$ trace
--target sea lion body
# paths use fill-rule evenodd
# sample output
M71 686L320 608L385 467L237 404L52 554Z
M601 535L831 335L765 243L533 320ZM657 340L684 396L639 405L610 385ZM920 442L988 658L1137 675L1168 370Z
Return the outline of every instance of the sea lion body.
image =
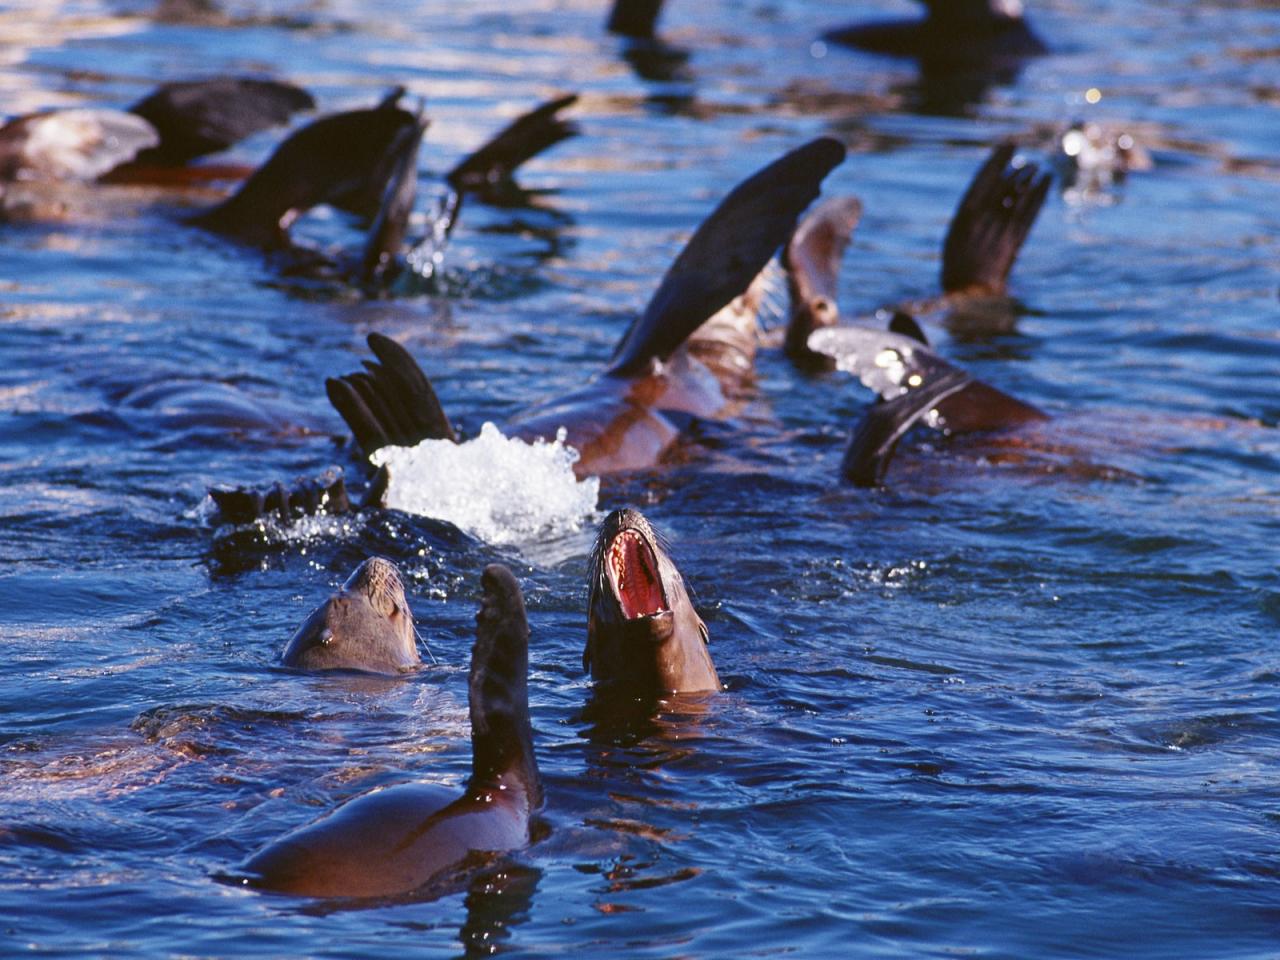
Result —
M469 680L473 754L473 773L460 797L436 785L413 783L377 790L349 802L335 812L274 842L250 859L241 874L246 883L262 889L311 897L380 897L404 894L450 880L481 856L524 848L530 841L530 818L541 807L543 795L533 747L527 695L528 626L520 587L508 569L496 564L487 567L481 579L484 593L478 617Z
M407 602L402 582L394 563L379 557L370 557L355 570L340 590L313 611L295 634L282 655L283 665L313 670L345 669L394 674L416 667L420 662L412 613Z
M600 685L645 693L668 693L718 691L722 687L707 645L709 631L693 607L681 575L647 520L638 510L616 510L604 520L591 557L588 579L588 636L583 663Z
M506 423L506 433L528 440L554 440L563 428L567 444L581 454L574 468L579 477L647 468L659 464L693 418L723 418L746 393L752 378L759 331L757 312L766 282L764 273L774 253L788 240L799 216L818 195L823 178L845 158L845 147L830 138L819 138L789 152L735 187L695 232L666 273L642 314L627 329L606 369L582 387ZM412 446L426 439L456 439L424 372L401 345L375 332L367 340L379 362L365 364L364 370L325 382L330 400L347 423L366 456L388 445Z
M753 375L758 326L759 282L704 323L666 362L654 362L642 374L626 377L602 376L580 388L508 422L503 432L528 440L555 437L561 427L566 431L566 443L581 454L573 469L580 478L654 466L680 438L687 417L719 418L727 415Z

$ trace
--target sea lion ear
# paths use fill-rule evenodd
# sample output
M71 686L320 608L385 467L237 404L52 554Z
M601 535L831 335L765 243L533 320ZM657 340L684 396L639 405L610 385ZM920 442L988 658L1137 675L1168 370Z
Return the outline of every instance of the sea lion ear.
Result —
M699 617L697 617L697 621L698 629L704 643L705 644L709 645L709 631L704 621Z

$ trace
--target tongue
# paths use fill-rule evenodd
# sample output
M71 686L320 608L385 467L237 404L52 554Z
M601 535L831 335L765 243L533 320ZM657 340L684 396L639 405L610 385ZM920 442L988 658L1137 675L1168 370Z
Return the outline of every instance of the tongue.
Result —
M652 566L652 558L648 549L632 537L626 537L623 544L625 569L625 579L618 583L619 601L623 615L628 619L654 614L664 609L662 590Z

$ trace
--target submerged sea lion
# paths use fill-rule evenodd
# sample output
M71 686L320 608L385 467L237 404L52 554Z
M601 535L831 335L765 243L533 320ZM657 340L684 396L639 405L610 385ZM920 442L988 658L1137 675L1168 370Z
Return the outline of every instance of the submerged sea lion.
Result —
M605 371L585 386L509 422L504 432L527 439L553 439L561 427L580 456L574 470L581 476L644 468L657 464L677 440L690 416L721 417L750 381L759 333L756 313L761 271L794 229L796 219L817 195L822 179L844 158L844 147L823 137L789 153L737 186L695 233L665 275L643 314L628 328ZM367 363L365 371L326 381L329 396L366 455L390 444L411 446L424 439L457 439L424 373L402 346L377 333L367 339L379 363Z
M924 19L863 24L834 29L824 35L824 40L877 53L916 58L934 64L949 64L959 67L993 63L1043 54L1048 50L1025 21L1021 0L920 0L928 10Z
M421 661L417 648L413 614L408 604L399 571L392 562L380 557L370 557L358 566L339 590L312 612L296 632L282 655L283 665L313 670L345 669L394 674L416 667Z
M588 578L588 635L582 663L598 683L640 693L677 693L721 690L721 685L708 649L708 629L694 610L680 574L651 525L637 509L615 510L604 521L591 554Z
M216 77L205 80L164 84L127 110L87 109L56 110L15 117L0 127L0 180L90 180L109 175L136 181L161 173L156 169L178 167L204 155L224 150L250 135L287 121L293 113L315 107L313 98L305 90L281 81L239 77Z
M249 859L241 875L243 882L261 889L312 897L382 897L408 893L437 882L457 880L457 870L477 865L477 855L521 849L530 842L530 817L542 806L543 794L533 747L527 695L528 626L520 587L508 568L495 564L486 568L481 579L483 592L471 662L469 688L473 754L472 774L461 795L451 800L438 785L405 784L377 790L348 802L327 816L272 843Z

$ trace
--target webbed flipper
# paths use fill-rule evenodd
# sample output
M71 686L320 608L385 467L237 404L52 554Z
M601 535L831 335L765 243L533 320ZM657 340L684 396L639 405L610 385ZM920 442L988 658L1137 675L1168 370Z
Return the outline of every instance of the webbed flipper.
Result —
M668 270L642 315L633 323L619 343L606 374L627 377L645 369L653 359L665 360L705 321L747 289L772 256L789 238L801 213L817 197L823 178L845 158L845 147L833 138L818 138L784 155L734 188L699 227Z
M841 467L842 476L858 487L880 486L900 439L921 418L946 398L962 390L969 382L968 375L953 367L926 385L890 400L873 404L856 429L844 456Z
M1051 177L1032 163L1011 167L1015 147L1010 142L996 147L971 182L952 219L943 247L941 282L945 293L970 292L1001 294L1016 258L1047 196Z
M519 117L453 168L445 178L455 191L483 194L494 188L509 183L514 172L520 165L559 142L576 134L578 129L573 122L560 116L560 112L576 102L577 94L569 94L550 101Z
M366 370L326 380L326 388L330 401L351 429L357 443L366 457L387 445L413 446L425 439L444 439L456 441L456 435L429 381L415 360L400 344L382 334L370 333L368 343L379 362L365 361Z
M147 120L157 131L161 141L155 146L138 154L134 161L141 165L182 165L198 157L224 150L254 133L285 123L293 113L315 108L315 101L307 91L286 82L244 77L217 77L206 80L166 83L130 108L130 112Z
M286 230L297 216L317 205L328 203L350 209L355 198L373 196L373 212L381 204L386 187L397 167L407 136L420 135L421 116L385 102L378 108L350 111L321 118L291 134L230 198L190 222L263 248L274 249L288 245Z
M332 467L314 478L298 478L290 487L277 483L265 491L247 487L215 487L208 491L217 508L217 517L220 522L241 525L272 516L286 524L303 516L348 514L352 509L341 470Z
M783 258L791 301L791 312L784 343L785 352L794 362L808 366L830 366L829 360L810 350L807 344L809 334L822 327L834 325L839 320L838 297L839 274L845 251L862 214L862 205L856 197L846 196L826 199L801 220L784 250Z

